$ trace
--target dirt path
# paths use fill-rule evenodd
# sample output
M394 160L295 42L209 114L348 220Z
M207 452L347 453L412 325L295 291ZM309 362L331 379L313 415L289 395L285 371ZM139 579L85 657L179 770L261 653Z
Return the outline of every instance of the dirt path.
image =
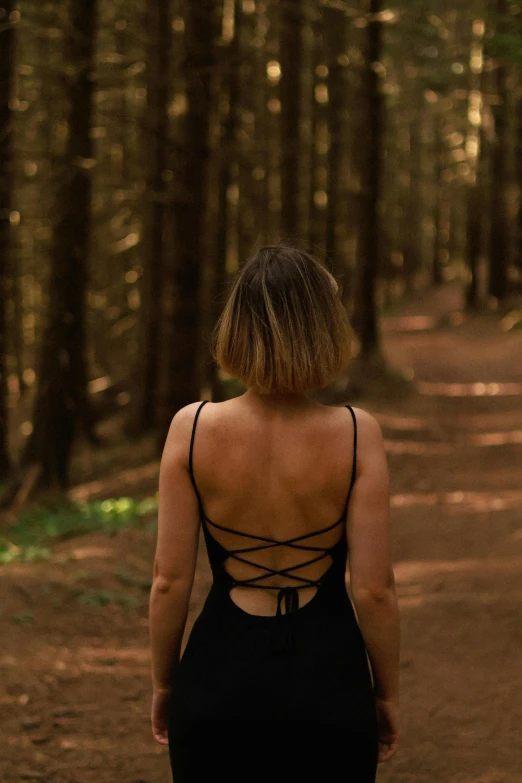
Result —
M394 363L411 366L426 392L394 410L392 405L380 411L386 438L389 442L396 568L403 632L402 673L403 742L400 753L379 771L378 783L512 783L522 780L522 753L520 749L520 725L522 717L522 669L520 664L522 584L522 332L505 334L496 318L474 318L457 327L427 332L387 332L387 351ZM469 394L462 396L435 395L436 391L452 394Z
M402 689L403 741L398 755L379 769L378 783L521 783L520 727L522 719L522 619L522 331L504 332L497 317L467 318L459 325L457 289L446 289L443 294L404 309L400 317L384 321L386 351L392 363L413 368L421 393L393 403L359 402L378 416L386 438L391 473L395 568L402 618ZM32 780L67 783L170 783L166 751L152 742L149 731L149 664L147 644L147 587L154 546L153 534L144 531L124 531L113 537L90 535L55 546L51 561L5 566L0 573L2 581L0 675L2 705L0 779L5 783ZM209 582L204 554L198 572L190 615L193 620ZM406 320L421 315L435 317L430 320Z

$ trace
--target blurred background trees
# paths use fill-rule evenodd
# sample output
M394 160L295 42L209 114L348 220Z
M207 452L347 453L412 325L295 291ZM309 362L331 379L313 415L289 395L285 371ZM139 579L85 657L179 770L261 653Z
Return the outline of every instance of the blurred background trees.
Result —
M0 479L27 480L64 487L70 479L70 457L77 439L132 438L151 431L161 447L170 419L178 408L201 397L224 398L231 390L210 359L207 341L232 275L255 246L281 241L295 242L316 254L336 273L359 339L359 362L378 360L384 373L379 341L379 315L428 287L461 279L469 308L508 308L522 284L522 74L522 4L508 0L466 0L457 6L444 0L249 0L126 0L0 1ZM114 431L103 426L110 419L119 422Z
M10 467L8 450L7 399L8 394L7 375L7 331L6 308L8 292L7 283L10 276L10 220L12 197L11 137L12 131L11 116L9 103L11 94L13 74L14 36L13 26L8 23L2 33L0 52L0 476L7 474ZM4 17L11 18L13 13L13 2L8 2L3 10Z

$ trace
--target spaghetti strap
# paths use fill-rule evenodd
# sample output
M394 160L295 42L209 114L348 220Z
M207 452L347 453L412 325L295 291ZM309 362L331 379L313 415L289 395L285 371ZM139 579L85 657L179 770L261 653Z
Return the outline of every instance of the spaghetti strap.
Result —
M193 465L193 453L195 436L198 419L202 409L208 401L203 401L199 406L196 412L194 419L191 436L188 461L189 475L197 497L200 510L202 513L203 507L202 501L195 479Z
M357 459L357 425L355 413L353 409L350 405L344 406L350 411L353 421L354 432L353 435L353 460L350 483L345 505L345 515L347 510L352 491L355 481L356 477Z

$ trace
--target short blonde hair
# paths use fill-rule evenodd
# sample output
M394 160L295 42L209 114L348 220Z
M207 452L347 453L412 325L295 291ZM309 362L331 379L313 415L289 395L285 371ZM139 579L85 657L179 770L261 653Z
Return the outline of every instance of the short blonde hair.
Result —
M350 360L353 335L346 311L338 295L337 283L329 271L310 255L292 247L271 246L260 249L242 266L213 334L213 354L220 366L231 375L262 393L302 393L309 390L323 388L343 370Z

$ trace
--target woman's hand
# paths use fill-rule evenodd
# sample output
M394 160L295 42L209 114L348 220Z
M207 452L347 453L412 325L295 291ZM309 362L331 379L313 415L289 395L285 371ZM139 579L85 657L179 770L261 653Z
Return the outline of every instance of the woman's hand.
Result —
M398 747L399 733L399 706L397 701L376 699L376 704L378 728L379 749L378 756L378 763L389 760L396 752Z
M154 738L159 744L168 745L167 719L170 695L170 688L153 688L151 716L152 727L152 731Z

